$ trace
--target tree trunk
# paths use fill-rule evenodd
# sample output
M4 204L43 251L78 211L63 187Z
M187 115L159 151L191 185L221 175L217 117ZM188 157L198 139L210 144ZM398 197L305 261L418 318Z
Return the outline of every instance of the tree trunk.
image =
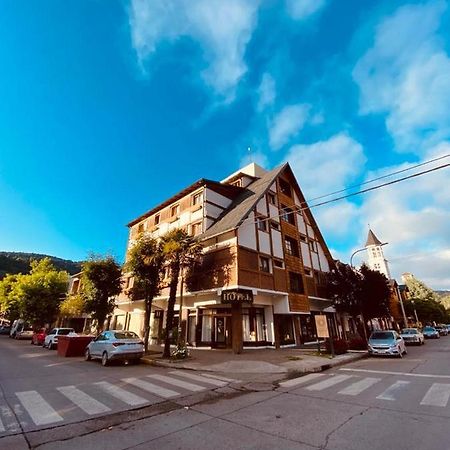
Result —
M170 343L172 334L174 311L176 300L178 281L180 270L179 264L177 264L172 268L171 273L170 290L167 310L166 325L166 330L165 343L163 355L164 358L170 358Z
M144 327L144 350L146 354L148 350L150 326L149 327L151 315L152 302L153 298L146 298L145 301L145 306Z

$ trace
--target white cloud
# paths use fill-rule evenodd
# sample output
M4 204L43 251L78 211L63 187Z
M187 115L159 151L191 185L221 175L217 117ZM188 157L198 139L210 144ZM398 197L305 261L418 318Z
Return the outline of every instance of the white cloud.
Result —
M326 2L325 0L286 0L286 4L288 12L293 19L298 20L303 20L318 12L320 10L325 6Z
M270 125L269 132L269 143L270 147L276 150L280 148L284 145L302 129L308 117L310 106L305 104L295 104L286 106L275 116Z
M424 4L408 5L400 8L390 17L386 19L376 28L374 44L357 63L353 71L353 76L361 91L360 102L361 114L378 113L386 114L386 126L394 139L398 150L423 154L424 150L450 136L450 59L438 34L441 18L447 6L442 0Z
M164 41L173 42L181 37L189 37L201 46L204 58L208 65L201 75L205 83L214 89L225 101L229 102L234 99L237 85L248 69L244 59L246 47L251 38L253 30L256 25L259 0L251 0L243 2L239 0L155 0L132 0L130 11L130 23L132 40L141 68L146 67L149 59L156 50L159 44Z
M275 80L270 74L266 73L262 76L262 80L258 90L258 99L257 110L260 111L264 110L266 107L270 106L274 103L276 96L276 91Z
M325 141L321 141L308 145L294 145L289 151L285 159L289 162L299 181L301 187L307 199L331 193L331 192L345 188L348 184L356 179L363 171L366 160L362 146L348 135L345 133L339 133Z

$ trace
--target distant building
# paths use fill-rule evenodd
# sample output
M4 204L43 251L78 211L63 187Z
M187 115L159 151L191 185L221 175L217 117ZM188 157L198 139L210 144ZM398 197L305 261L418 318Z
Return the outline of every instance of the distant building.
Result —
M203 263L191 281L190 292L185 282L180 312L181 291L177 296L176 321L181 320L183 339L191 345L226 348L231 346L233 330L242 330L242 345L247 346L275 346L299 344L315 339L314 314L325 313L331 327L337 332L334 310L326 292L324 276L334 264L332 257L288 163L268 172L256 164L250 164L219 182L201 179L129 223L128 250L144 232L156 238L175 228L183 228L190 234L197 237L204 247ZM125 290L119 297L111 326L132 330L143 335L144 301L131 301L126 292L134 283L131 277L125 273ZM167 308L168 288L164 288L160 297L154 299L151 318L151 338L154 343L160 343ZM239 302L238 313L232 308Z

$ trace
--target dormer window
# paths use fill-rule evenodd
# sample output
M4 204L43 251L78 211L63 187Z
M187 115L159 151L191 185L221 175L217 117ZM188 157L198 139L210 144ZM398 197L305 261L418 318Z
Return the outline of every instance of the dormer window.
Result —
M179 204L175 204L177 205L172 206L170 212L171 210L171 217L174 217L178 215L179 211Z
M201 202L201 198L202 194L200 192L195 194L192 197L192 206L199 205Z
M291 187L289 183L283 179L280 178L279 181L279 185L281 193L287 196L291 197L292 193L291 191Z
M154 220L154 224L157 225L160 223L160 214L156 214L158 215L155 215Z
M274 193L269 192L267 195L268 200L269 204L276 205L276 197Z

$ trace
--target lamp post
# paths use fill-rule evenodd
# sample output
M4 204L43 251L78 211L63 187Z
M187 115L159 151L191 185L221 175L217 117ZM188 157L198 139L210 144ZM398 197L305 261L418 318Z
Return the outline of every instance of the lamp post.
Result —
M419 322L416 309L414 300L411 300L411 302L413 306L414 313L416 321L416 326L418 326Z

